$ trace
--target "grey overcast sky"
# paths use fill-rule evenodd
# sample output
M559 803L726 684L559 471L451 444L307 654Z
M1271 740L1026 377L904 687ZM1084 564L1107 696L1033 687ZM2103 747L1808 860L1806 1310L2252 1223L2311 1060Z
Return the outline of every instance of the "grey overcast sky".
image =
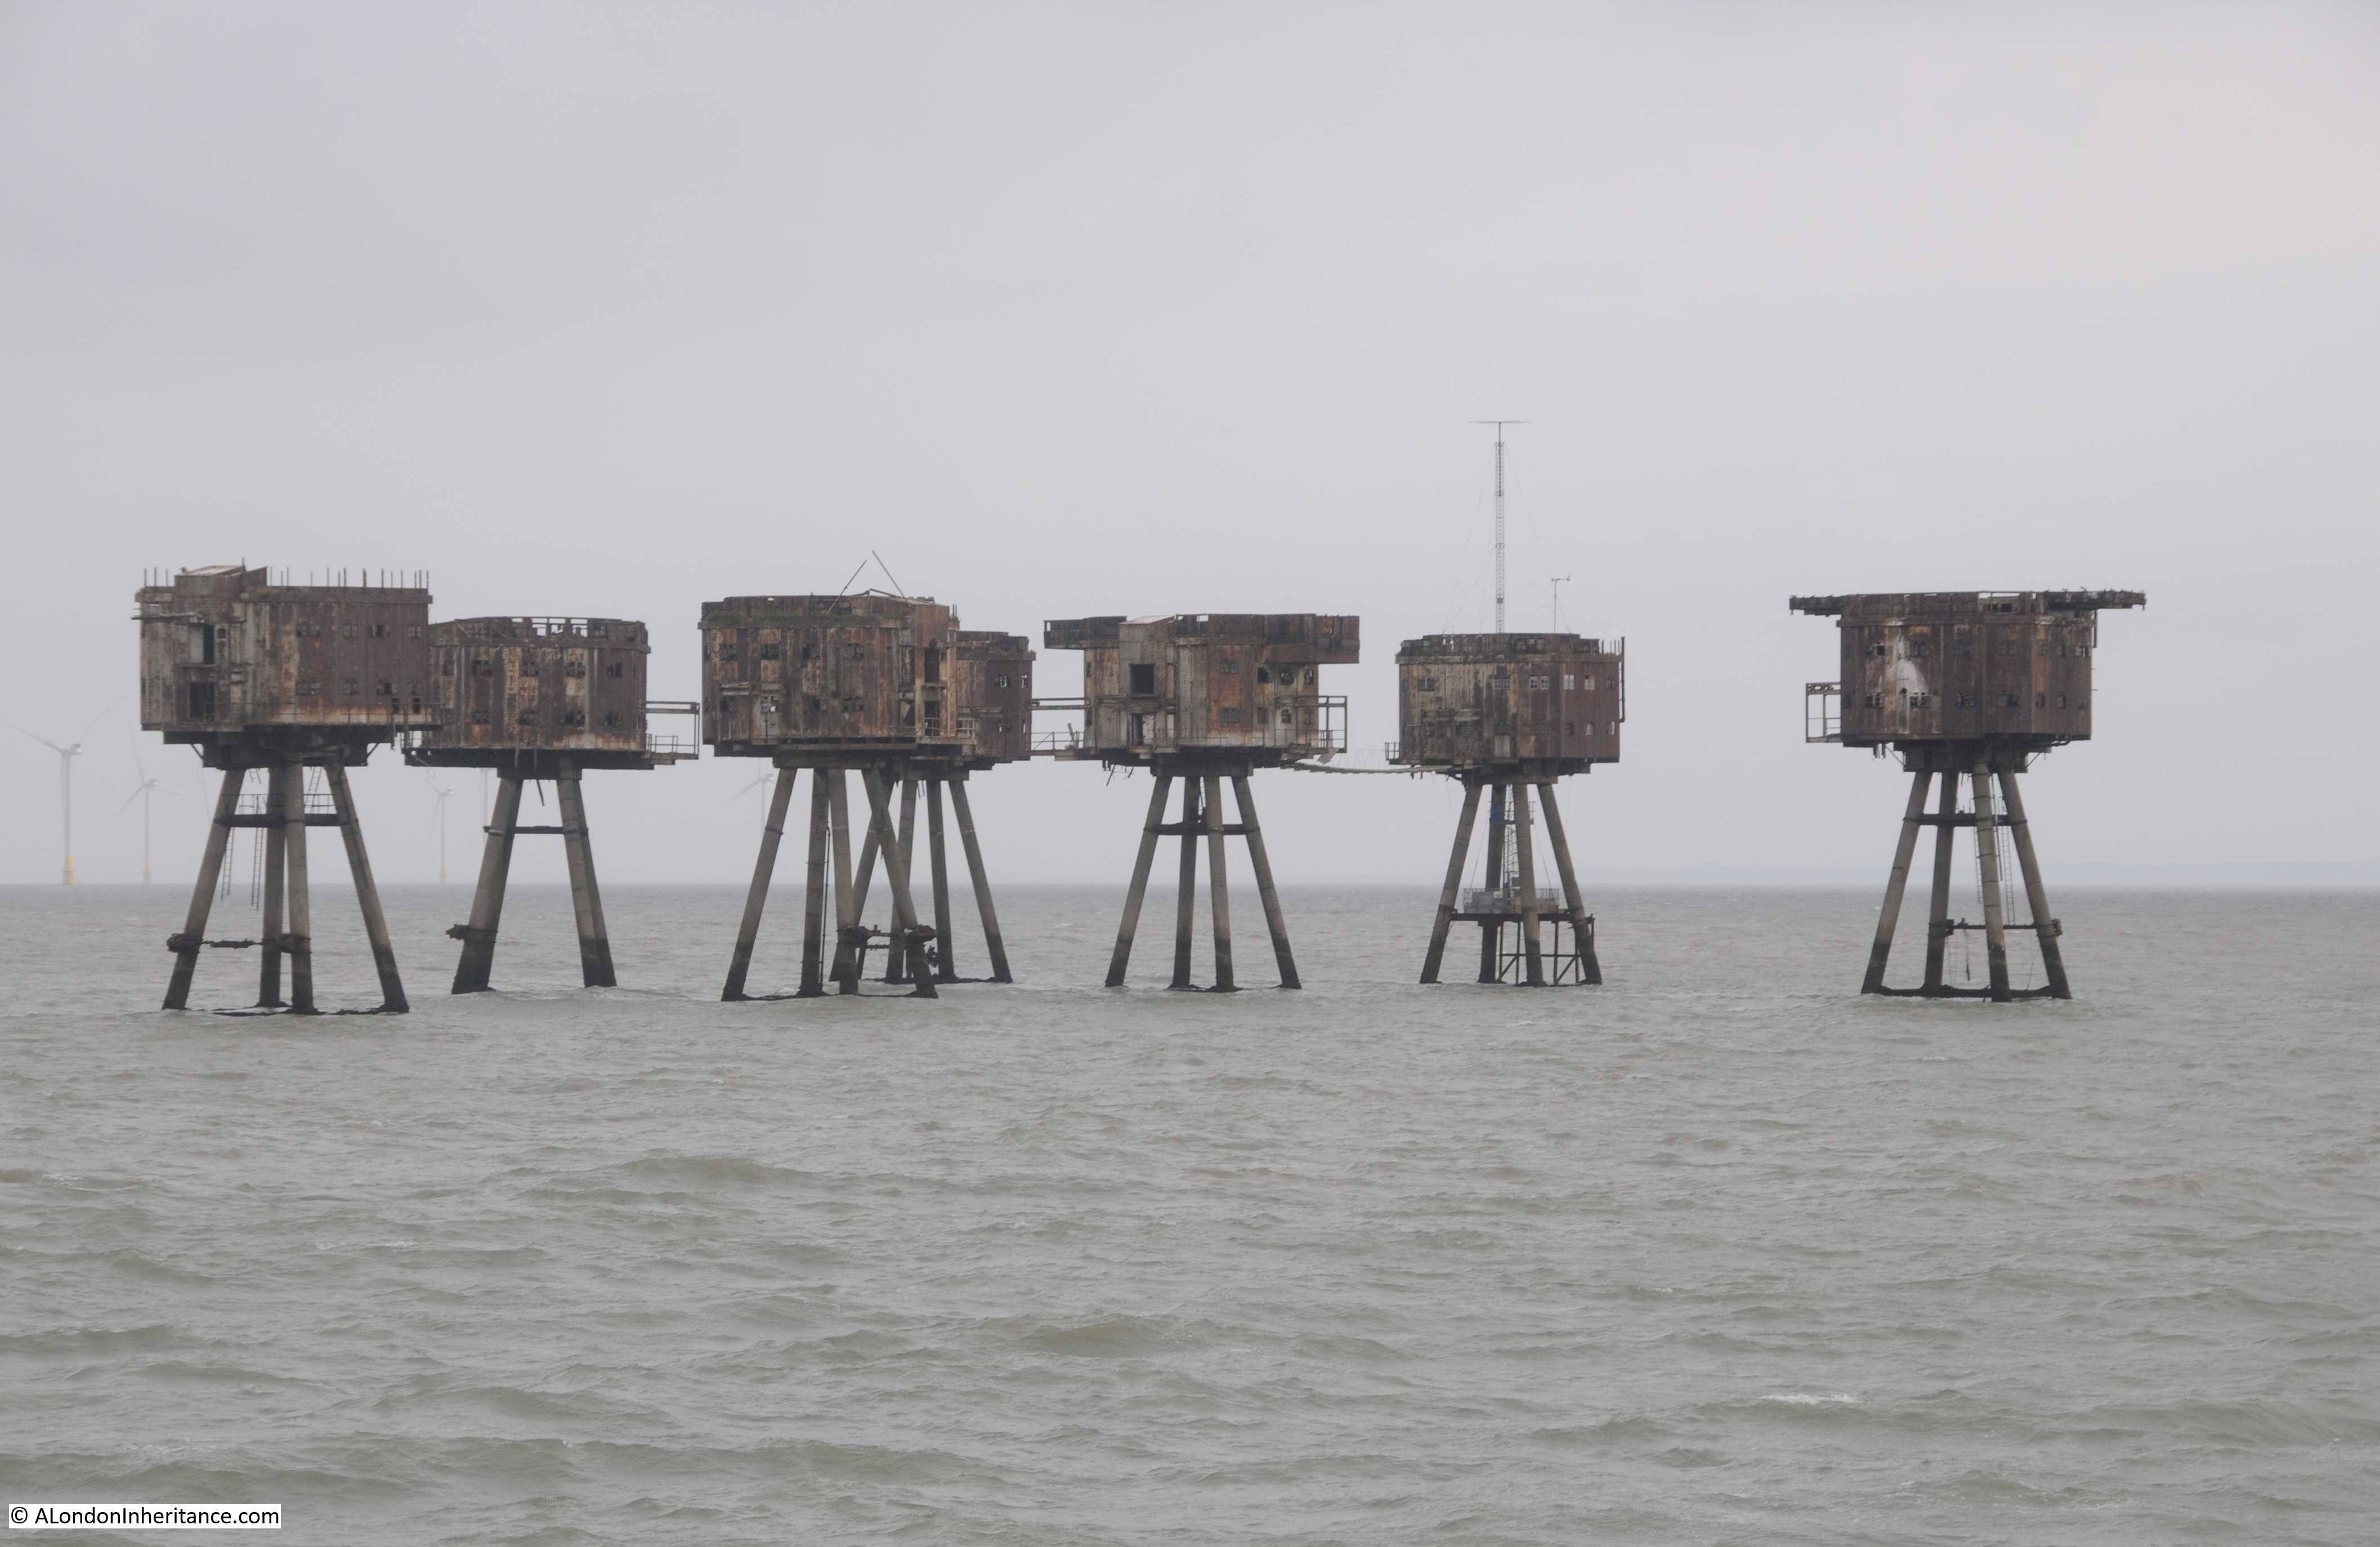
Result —
M190 753L134 736L132 594L145 565L430 568L440 615L591 612L652 622L656 696L693 696L698 605L737 591L833 590L870 549L979 628L1087 613L1324 610L1362 615L1366 661L1327 685L1352 696L1358 761L1395 736L1392 656L1402 637L1488 624L1487 416L1512 416L1512 624L1544 626L1558 575L1565 626L1629 641L1626 757L1567 798L1588 874L1714 865L1883 868L1900 793L1888 764L1802 742L1802 683L1836 675L1831 625L1787 614L1794 591L2106 586L2145 589L2152 606L2104 619L2097 741L2049 758L2030 790L2054 882L2058 864L2371 862L2380 820L2350 786L2376 759L2368 671L2380 432L2380 10L2365 4L1158 5L0 4L0 509L13 653L4 715L54 738L89 729L78 776L79 858L90 881L138 879L135 749L172 792L198 789ZM1280 774L1257 784L1285 881L1434 878L1452 814L1444 783ZM760 813L747 763L707 763L589 785L607 880L728 880L747 873ZM1091 769L1038 763L986 777L976 799L998 876L1122 882L1143 797ZM0 880L55 876L55 758L2 730ZM384 878L434 875L429 781L380 758L359 786ZM204 816L191 799L157 801L160 877L193 872ZM1074 687L1079 657L1044 652L1044 692ZM455 871L468 871L475 810L453 824Z

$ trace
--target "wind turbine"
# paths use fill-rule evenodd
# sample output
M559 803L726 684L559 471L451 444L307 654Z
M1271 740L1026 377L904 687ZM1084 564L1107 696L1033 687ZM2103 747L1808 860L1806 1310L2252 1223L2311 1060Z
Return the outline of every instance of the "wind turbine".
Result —
M60 786L62 814L63 883L71 886L76 880L71 822L71 761L84 751L79 734L70 744L63 746L10 721L11 726L60 754ZM115 706L112 703L85 728L84 735Z
M424 774L437 798L433 820L438 834L440 867L440 884L445 884L448 881L447 850L446 839L447 834L447 800L455 792L455 786L440 786L431 775L424 770Z
M739 792L735 798L739 800L756 789L765 790L777 775L777 770L772 767L763 772Z
M151 857L152 811L151 798L159 792L179 798L189 798L178 791L164 789L157 779L146 774L144 765L139 756L137 738L132 754L141 781L110 821L119 820L135 799L141 801L143 815L143 884L153 881Z

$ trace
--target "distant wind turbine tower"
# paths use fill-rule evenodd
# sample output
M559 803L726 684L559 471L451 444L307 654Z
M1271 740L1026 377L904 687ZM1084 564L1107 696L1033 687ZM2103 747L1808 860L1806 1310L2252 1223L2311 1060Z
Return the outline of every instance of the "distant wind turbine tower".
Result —
M1494 446L1494 632L1500 635L1506 631L1506 543L1504 468L1504 430L1507 425L1523 425L1532 421L1488 420L1471 421L1475 424L1494 425L1497 432Z
M12 720L11 725L23 734L49 748L60 756L60 785L62 821L62 883L70 886L76 883L76 875L72 836L71 778L72 760L83 752L80 737L65 746L17 725ZM96 725L99 717L95 717L91 725Z
M136 740L133 756L140 781L115 814L117 820L129 809L133 801L140 800L142 810L142 850L143 859L142 881L144 884L153 883L153 872L151 859L152 820L152 801L154 794L162 792L158 779L146 774L145 766L140 758ZM170 795L178 794L173 791L162 791Z

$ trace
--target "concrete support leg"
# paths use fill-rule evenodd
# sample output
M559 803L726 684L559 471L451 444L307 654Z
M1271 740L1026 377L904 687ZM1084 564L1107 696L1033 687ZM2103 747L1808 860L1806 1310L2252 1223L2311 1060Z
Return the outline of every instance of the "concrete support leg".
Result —
M1184 775L1182 780L1183 794L1180 826L1181 842L1173 971L1169 988L1184 991L1193 987L1192 968L1198 836L1204 825L1200 809L1202 785L1196 775Z
M933 953L935 981L941 983L956 982L952 917L943 818L944 779L936 774L926 781L926 797L931 896L936 933Z
M1925 803L1932 775L1925 770L1914 774L1868 965L1861 992L1867 994L1884 993L1888 962L1902 907L1907 881L1921 830Z
M856 925L864 914L879 856L879 834L871 819L863 822L855 888L852 894L853 922Z
M1220 776L1208 774L1203 781L1204 824L1208 836L1211 926L1214 960L1213 992L1236 992L1230 917L1226 852Z
M347 861L382 994L382 1014L408 1014L409 1003L402 986L390 933L363 838L358 811L345 767L334 762L325 769Z
M855 890L851 852L846 770L822 768L816 776L828 781L835 885L837 943L831 977L841 994L857 994L860 956L857 948L860 900Z
M285 822L291 972L290 1013L315 1014L310 939L310 897L309 882L304 769L298 768L286 784L283 814Z
M1936 828L1925 979L1922 992L1939 994L1944 986L1949 926L1949 890L1953 854L1953 829L1946 820ZM1937 815L1945 820L1956 814L1959 779L1955 773L1942 774Z
M182 932L168 942L176 958L162 1007L170 1010L185 1009L212 909L214 890L219 883L245 773L237 768L225 772L195 889Z
M1302 989L1279 896L1246 774L1233 775L1234 796L1281 979L1281 988ZM1221 873L1220 859L1216 867L1218 878Z
M1123 986L1163 822L1164 808L1172 780L1171 775L1160 774L1155 776L1142 837L1106 981L1108 987Z
M1541 939L1541 918L1536 883L1531 786L1527 782L1515 782L1511 787L1514 807L1522 936L1527 986L1546 986Z
M616 985L585 812L582 780L571 760L562 760L556 788L564 830L563 837L577 929L584 987L613 987Z
M970 810L965 779L960 778L951 782L950 793L990 960L992 981L1002 983L1013 981L994 904Z
M722 1003L747 999L747 987L750 965L766 907L795 780L792 771L780 771L772 787L757 859L722 996ZM569 801L564 803L565 825L571 822ZM577 871L573 868L574 895L577 889Z
M824 922L829 891L827 859L831 822L831 808L824 770L812 770L810 776L811 799L806 859L803 950L797 997L823 996L825 977ZM789 769L780 774L781 780L790 783L795 774Z
M2071 995L2059 945L2058 922L2052 916L2014 769L2003 769L1998 775L2005 805L2007 825L2012 830L2017 856L2027 895L2032 923L2037 938L2051 997L2070 999Z
M1500 892L1507 825L1507 786L1500 783L1491 786L1488 848L1485 861L1484 890L1491 895ZM1500 917L1483 920L1478 982L1494 983L1500 981L1500 938L1503 926Z
M1595 948L1593 926L1585 909L1583 896L1552 781L1548 780L1538 786L1549 846L1556 860L1572 931L1573 944L1578 957L1579 981L1585 985L1599 985L1603 980Z
M901 886L909 888L914 898L914 878L913 859L917 798L917 779L905 776L901 779L897 841L884 852L888 877L897 866ZM886 972L882 981L891 985L909 981L909 952L897 946L887 953ZM912 905L912 927L918 922Z
M1990 998L1996 1002L2009 1002L2011 996L1992 777L1986 762L1977 761L1971 775L1975 811L1978 871L1985 914Z
M517 824L523 780L508 773L500 776L468 925L447 932L463 939L463 948L451 992L455 994L488 991Z
M916 985L911 997L939 998L930 969L927 965L904 851L892 825L889 793L884 776L873 769L863 771L863 780L869 800L872 822L880 834L880 849L885 854L885 871L893 897L892 955L906 957L907 980Z
M1457 905L1469 845L1480 801L1482 781L1474 776L1462 775L1463 800L1420 979L1422 984L1439 983L1444 951Z
M285 830L284 823L286 780L302 775L302 770L294 766L275 766L268 770L265 806L268 825L261 830L265 845L264 883L261 921L259 1007L280 1007L285 1005L282 996L285 886L286 864Z

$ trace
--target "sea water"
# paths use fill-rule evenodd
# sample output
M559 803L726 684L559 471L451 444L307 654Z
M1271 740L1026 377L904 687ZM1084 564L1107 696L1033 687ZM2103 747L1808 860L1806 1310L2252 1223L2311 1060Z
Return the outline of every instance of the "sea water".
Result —
M718 1003L741 889L617 887L606 897L623 988L580 991L566 893L516 888L490 995L446 996L468 887L395 887L388 897L413 1014L298 1017L158 1012L186 894L166 886L0 889L0 1490L9 1501L278 1502L294 1543L1003 1542L2362 1543L2380 1539L2379 894L2071 891L2058 898L2076 999L1998 1005L1860 998L1873 893L1635 889L1597 895L1604 986L1538 991L1415 982L1433 898L1424 889L1290 889L1285 898L1306 988L1278 991L1253 895L1238 895L1240 993L1169 993L1171 897L1149 907L1129 989L1103 989L1117 891L1012 887L1000 897L1017 981L906 997ZM323 1005L377 1002L351 907L318 888ZM210 951L192 1003L234 1007L254 999L255 952ZM752 986L791 988L799 892L779 893ZM1475 936L1458 935L1448 977L1475 973ZM986 970L968 920L956 965ZM211 934L254 930L230 903ZM1983 976L1961 941L1952 981ZM1922 925L1895 963L1913 977Z

